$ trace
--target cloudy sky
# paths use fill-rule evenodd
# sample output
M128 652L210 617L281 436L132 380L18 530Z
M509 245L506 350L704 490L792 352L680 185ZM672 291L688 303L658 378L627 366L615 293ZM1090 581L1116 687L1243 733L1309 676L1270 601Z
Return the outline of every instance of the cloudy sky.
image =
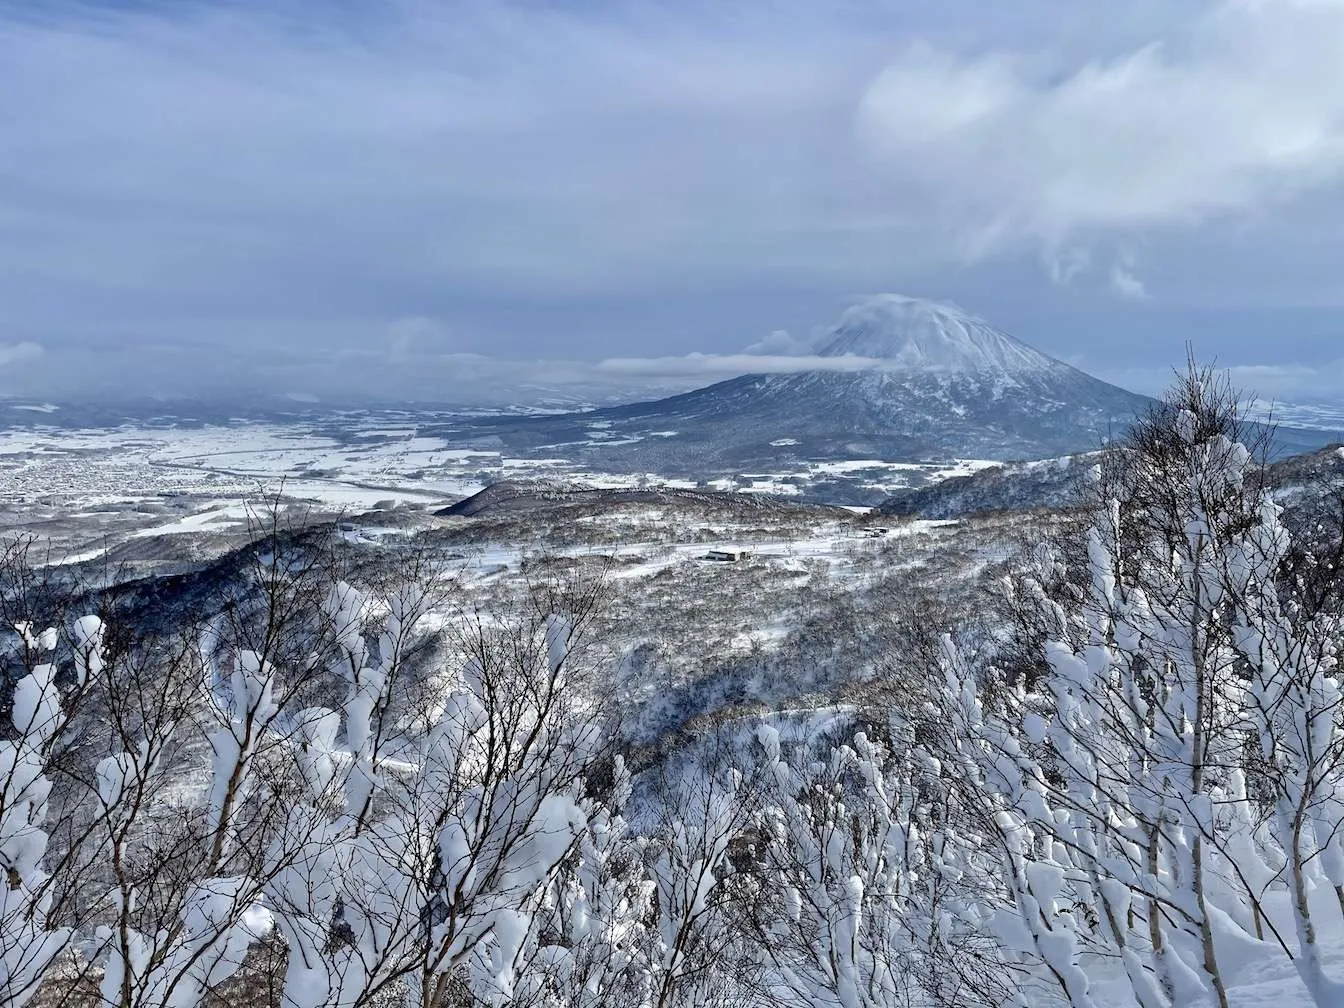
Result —
M746 350L776 368L858 296L884 290L955 301L1052 354L1145 391L1160 385L1189 342L1260 392L1287 398L1344 397L1344 0L939 0L143 0L0 0L0 391L53 395L256 391L478 399L521 384L684 383L731 374Z

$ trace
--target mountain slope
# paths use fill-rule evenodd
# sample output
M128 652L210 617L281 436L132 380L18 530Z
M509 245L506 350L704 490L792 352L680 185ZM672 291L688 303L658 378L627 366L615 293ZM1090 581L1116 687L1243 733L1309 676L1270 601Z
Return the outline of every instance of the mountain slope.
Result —
M746 375L665 399L574 414L531 418L493 418L454 432L462 442L529 453L564 455L610 471L639 471L700 477L746 471L767 472L805 459L913 461L970 458L1001 460L1048 457L1095 448L1123 429L1151 400L1100 381L1044 354L955 307L884 294L846 310L818 350L818 368L794 374Z
M527 418L500 417L432 431L464 445L572 461L598 471L651 473L698 479L744 474L780 474L818 463L833 467L866 460L904 463L966 459L1013 461L1053 458L1096 449L1120 434L1154 401L1102 381L1045 354L956 307L891 294L874 297L845 311L816 352L816 368L789 374L749 374L669 398L578 413ZM1276 434L1277 455L1313 449L1331 439L1329 433L1280 429Z

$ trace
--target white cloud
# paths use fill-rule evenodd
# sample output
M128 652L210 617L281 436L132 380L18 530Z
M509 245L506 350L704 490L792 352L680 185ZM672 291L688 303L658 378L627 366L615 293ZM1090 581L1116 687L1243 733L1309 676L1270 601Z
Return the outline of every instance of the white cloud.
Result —
M1122 54L1069 68L1013 52L962 55L922 45L911 46L874 79L860 106L858 126L875 159L899 179L938 195L946 226L960 232L966 251L991 255L1028 240L1053 245L1193 224L1223 214L1258 214L1305 190L1339 183L1344 162L1344 3L1339 0L1226 0L1211 7L1185 31Z
M31 341L23 341L15 344L0 344L0 366L7 366L33 360L45 355L45 350L43 346Z
M779 329L771 332L761 339L744 348L742 352L748 355L779 356L803 356L811 353L813 346L809 341L797 338L785 330Z
M677 378L688 377L724 378L745 374L782 374L824 370L849 372L877 368L890 363L878 359L854 356L774 356L749 353L726 355L692 353L687 355L650 358L608 358L597 363L597 371L610 375Z
M1121 297L1130 300L1144 300L1148 298L1148 291L1144 281L1135 273L1135 262L1133 254L1128 251L1123 251L1111 266L1109 277L1111 289Z
M1148 297L1146 285L1126 267L1117 264L1112 267L1110 275L1110 283L1113 290L1122 297L1133 300L1141 300Z
M1044 259L1051 280L1058 284L1067 284L1091 268L1091 255L1087 249L1074 245L1058 249L1050 248L1045 249Z

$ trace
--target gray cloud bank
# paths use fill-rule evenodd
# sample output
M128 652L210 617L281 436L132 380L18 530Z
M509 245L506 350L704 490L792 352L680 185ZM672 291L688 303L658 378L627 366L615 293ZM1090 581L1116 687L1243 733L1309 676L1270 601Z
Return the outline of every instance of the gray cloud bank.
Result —
M414 402L449 405L488 405L581 402L601 404L662 397L745 374L786 374L819 370L850 371L882 368L884 361L856 356L825 357L807 353L742 352L606 358L587 361L561 357L508 358L442 349L424 339L424 332L439 332L424 319L409 319L389 327L387 340L362 347L326 348L322 350L276 348L262 355L252 347L222 346L211 349L208 367L202 367L199 345L105 343L101 346L50 349L31 343L0 347L0 397L13 394L62 400L73 386L81 398L104 402L127 398L174 400L203 396L247 407L274 407L279 400L337 404ZM1226 368L1235 387L1268 401L1339 401L1344 384L1343 358L1311 363L1241 364ZM1133 390L1157 396L1169 385L1176 372L1167 364L1091 369L1098 377Z
M677 337L607 318L601 338L581 323L557 321L548 304L640 298L655 315L691 317L705 291L748 290L752 333L800 322L778 312L776 293L806 287L817 322L846 290L975 286L979 304L1009 296L1031 263L1035 296L1091 297L1096 313L1122 302L1342 304L1333 264L1344 254L1344 0L1138 1L1083 10L1063 0L958 0L914 13L914 4L838 2L556 4L415 0L370 4L152 2L122 6L56 1L0 8L0 129L6 152L0 190L0 389L197 387L429 390L496 380L532 365L481 362L623 357L603 365L540 366L543 376L725 377L740 362L727 355L684 358L681 352L707 343L692 323ZM1101 340L1019 330L1048 351L1099 359ZM749 347L788 369L810 346L779 331ZM1328 347L1303 355L1298 387L1333 374ZM1242 363L1264 361L1265 348L1231 343L1230 348ZM517 305L538 306L506 325L491 320ZM460 305L474 299L485 306L464 326ZM1161 359L1181 356L1178 332Z

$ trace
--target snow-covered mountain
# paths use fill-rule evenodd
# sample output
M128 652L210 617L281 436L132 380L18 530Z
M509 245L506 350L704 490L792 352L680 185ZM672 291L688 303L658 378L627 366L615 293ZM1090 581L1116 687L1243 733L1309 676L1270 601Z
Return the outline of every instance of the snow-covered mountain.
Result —
M1056 361L955 306L893 294L878 295L846 310L819 351L821 356L852 356L882 360L885 369L892 370L1011 375L1049 370Z
M1003 460L1049 457L1096 448L1123 429L1151 400L1098 380L1046 355L957 307L888 294L871 298L845 311L819 346L818 358L835 360L801 373L743 376L665 399L574 414L527 419L498 418L455 433L482 445L507 446L511 451L576 455L600 469L702 477L726 473L782 471L804 460L861 460L913 461L964 458Z

